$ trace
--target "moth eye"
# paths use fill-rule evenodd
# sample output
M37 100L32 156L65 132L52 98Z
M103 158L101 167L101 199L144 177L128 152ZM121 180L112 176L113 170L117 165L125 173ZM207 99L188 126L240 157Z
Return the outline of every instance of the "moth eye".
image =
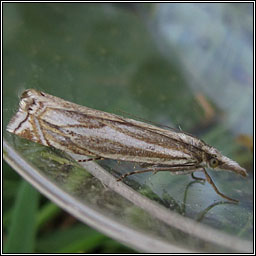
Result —
M210 161L210 163L209 163L212 168L214 168L218 166L219 165L219 161L215 158L211 158Z

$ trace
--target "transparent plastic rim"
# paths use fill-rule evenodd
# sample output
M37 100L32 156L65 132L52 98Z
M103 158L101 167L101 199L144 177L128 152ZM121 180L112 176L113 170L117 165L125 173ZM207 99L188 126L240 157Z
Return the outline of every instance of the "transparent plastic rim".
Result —
M131 247L144 252L156 252L160 253L175 252L191 253L192 251L170 244L142 232L138 232L107 217L80 202L62 190L52 183L38 171L22 158L9 144L4 138L3 141L3 156L7 163L13 168L27 181L43 194L59 206L83 222L105 234ZM136 205L151 213L155 217L176 228L184 232L217 245L237 251L242 252L253 252L252 243L223 233L205 225L184 217L174 212L169 211L136 192L123 183L116 183L115 178L94 162L88 162L83 164L88 171L98 178L106 185Z

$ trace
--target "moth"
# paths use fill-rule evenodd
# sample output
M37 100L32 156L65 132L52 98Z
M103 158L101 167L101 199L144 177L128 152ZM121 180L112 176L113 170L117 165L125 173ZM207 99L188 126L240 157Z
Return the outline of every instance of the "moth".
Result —
M85 161L104 159L111 159L135 162L145 166L146 164L146 169L136 170L123 175L116 181L122 181L126 176L147 172L153 172L166 171L176 174L191 174L194 179L201 180L206 180L194 176L194 172L199 171L204 172L206 179L212 186L218 195L233 202L239 202L227 196L220 192L207 172L205 168L220 169L234 172L242 176L247 176L247 171L234 161L223 155L219 151L213 147L208 145L203 141L191 135L175 129L164 129L150 124L82 106L66 101L62 99L34 89L29 89L23 92L19 105L19 109L7 126L8 131L24 138L41 144L47 146L51 147L82 156L80 162ZM89 159L84 159L84 156L89 156Z

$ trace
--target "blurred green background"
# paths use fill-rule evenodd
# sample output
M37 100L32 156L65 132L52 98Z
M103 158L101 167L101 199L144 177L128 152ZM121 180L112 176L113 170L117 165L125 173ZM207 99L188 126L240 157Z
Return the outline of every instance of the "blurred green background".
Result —
M4 129L17 108L19 95L24 89L35 88L76 103L97 109L120 114L120 110L163 124L172 125L199 136L209 143L237 161L249 171L249 178L245 181L226 173L214 173L224 190L231 192L234 187L242 203L235 210L226 206L208 218L203 222L245 239L252 240L252 183L253 179L252 130L252 57L251 36L252 26L251 5L245 4L128 4L14 3L3 3L3 125ZM42 196L16 174L5 162L3 168L3 206L4 252L36 252L40 253L69 252L101 253L134 252L88 227L61 210ZM169 192L180 203L183 199L184 186L180 186L179 180L189 182L189 177L173 178L174 185L170 183L164 174L152 178L147 184L161 199ZM216 196L209 188L204 191L205 198L200 198L197 187L191 197L187 215L192 218L202 209L209 205L208 199ZM131 177L144 185L146 176ZM4 130L4 137L12 143L12 136ZM203 201L199 206L194 202L199 199Z

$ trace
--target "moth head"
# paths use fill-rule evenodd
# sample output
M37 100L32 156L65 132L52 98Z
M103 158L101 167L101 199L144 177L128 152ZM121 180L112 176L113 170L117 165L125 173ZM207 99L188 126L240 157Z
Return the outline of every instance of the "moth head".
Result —
M212 147L208 147L206 151L207 153L206 158L207 166L212 169L218 169L235 172L236 173L244 177L245 177L248 175L246 169L242 168L238 163L227 157L223 155L216 149Z
M41 92L38 91L33 89L29 89L25 91L21 94L19 106L19 111L22 111L31 114L35 114L38 110L40 107L40 100Z
M29 90L24 91L20 98L21 98L19 105L19 109L18 111L13 117L9 123L7 127L7 131L28 139L38 142L39 140L37 135L35 131L35 128L37 125L32 117L37 115L40 111L40 106L39 93L42 96L39 91L37 91L33 89L29 89Z

